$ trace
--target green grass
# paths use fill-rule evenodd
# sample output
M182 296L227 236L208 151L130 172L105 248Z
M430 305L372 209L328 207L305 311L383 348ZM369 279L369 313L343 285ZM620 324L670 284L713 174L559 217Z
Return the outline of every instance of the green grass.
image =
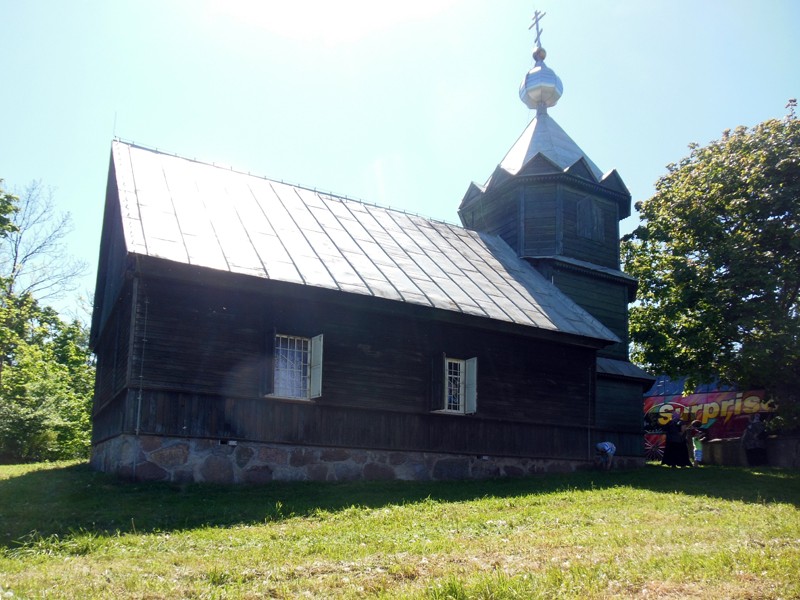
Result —
M631 472L587 472L513 480L443 483L363 483L341 484L281 483L248 487L129 483L90 470L85 464L0 465L0 597L27 598L415 598L435 599L586 598L800 598L800 473L784 470L719 468L672 470L655 466Z

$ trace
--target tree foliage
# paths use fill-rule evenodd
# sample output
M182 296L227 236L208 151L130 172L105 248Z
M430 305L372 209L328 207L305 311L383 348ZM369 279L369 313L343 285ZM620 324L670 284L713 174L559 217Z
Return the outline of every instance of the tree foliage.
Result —
M667 174L658 180L654 197L637 204L643 223L623 240L622 256L626 271L640 280L638 299L630 314L632 357L655 372L690 378L690 382L719 380L747 387L767 389L785 410L797 405L797 388L800 383L800 320L797 297L800 292L800 125L792 109L784 120L769 120L752 128L739 127L704 147L690 144L690 155L669 166Z
M29 294L41 301L57 298L73 290L76 279L86 271L86 264L72 257L65 251L64 238L72 229L71 214L57 211L51 189L47 188L39 181L33 181L17 196L13 197L13 210L9 211L9 226L0 242L0 275L7 293L23 296ZM4 206L0 204L0 212Z
M0 239L5 239L9 233L13 232L16 228L12 221L12 217L18 210L17 204L18 198L2 189L4 180L0 177Z
M0 341L4 358L0 384L0 454L16 460L46 460L88 456L90 438L90 415L94 370L85 327L78 321L64 322L53 309L40 307L30 295L19 298L6 296L4 304L0 309Z
M90 443L90 407L93 389L94 369L86 327L79 321L64 322L53 308L40 305L32 293L31 282L60 281L64 272L50 278L46 265L35 277L27 279L21 294L14 289L22 269L13 269L0 278L0 459L19 461L87 457ZM37 215L33 236L25 211L30 207L16 197L0 189L0 233L3 264L30 265L36 263L36 258L59 246L63 230L57 225L64 222L62 217L56 217L55 230L46 213ZM25 248L26 258L20 262L13 254L15 248ZM45 288L56 295L61 290L60 283ZM40 240L32 246L20 240ZM40 234L49 231L52 237Z

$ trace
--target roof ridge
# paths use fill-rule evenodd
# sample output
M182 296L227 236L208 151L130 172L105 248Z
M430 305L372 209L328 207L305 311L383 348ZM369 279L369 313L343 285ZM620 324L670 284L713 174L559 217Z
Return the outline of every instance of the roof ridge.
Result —
M435 218L396 207L389 206L355 197L348 196L305 185L254 173L238 169L231 165L223 165L196 158L192 158L176 153L160 149L154 146L149 146L141 144L115 136L113 141L143 150L192 162L202 165L223 169L239 174L258 178L267 181L281 184L323 195L335 199L358 203L365 206L369 206L420 218L430 222L439 223L464 229L460 224L442 219Z

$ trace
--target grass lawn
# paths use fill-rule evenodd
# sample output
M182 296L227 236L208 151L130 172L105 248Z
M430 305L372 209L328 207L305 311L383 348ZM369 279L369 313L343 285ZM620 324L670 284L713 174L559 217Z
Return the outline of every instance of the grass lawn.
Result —
M708 467L674 470L652 465L632 472L586 472L513 480L441 483L360 483L338 484L286 483L234 487L129 483L92 471L83 463L0 466L0 598L418 598L441 599L476 598L800 598L800 473L794 471Z

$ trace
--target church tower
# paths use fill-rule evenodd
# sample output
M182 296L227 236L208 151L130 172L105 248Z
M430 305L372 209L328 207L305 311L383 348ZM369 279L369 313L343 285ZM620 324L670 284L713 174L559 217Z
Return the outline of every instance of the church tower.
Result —
M637 281L620 270L619 222L630 215L631 195L616 170L603 173L547 112L557 104L563 92L562 80L544 62L547 55L541 44L540 22L544 14L537 11L533 19L536 30L534 65L526 75L520 87L520 98L536 115L483 186L472 182L459 207L460 220L466 228L499 236L557 287L613 332L622 341L598 352L593 423L598 430L622 420L631 430L640 429L643 386L649 386L653 378L628 361L628 304L635 300Z

